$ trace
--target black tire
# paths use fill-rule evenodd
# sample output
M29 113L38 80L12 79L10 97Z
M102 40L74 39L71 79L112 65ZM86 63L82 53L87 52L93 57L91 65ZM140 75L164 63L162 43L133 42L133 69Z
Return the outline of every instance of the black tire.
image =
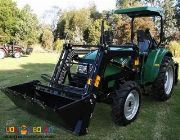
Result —
M26 51L26 55L30 55L32 53L33 49L34 48L27 48Z
M165 101L169 99L171 96L173 90L175 77L173 61L171 57L165 56L161 64L158 76L153 84L152 89L153 87L153 94L155 98L161 101ZM169 73L169 71L173 71L171 72L173 73L168 76L173 78L168 83L170 84L167 84L169 87L168 89L164 87L168 87L166 86L167 78L168 80L166 73ZM172 83L172 88L171 86Z
M21 53L19 52L15 52L13 55L14 58L20 58L21 57Z
M132 122L136 119L137 115L139 112L140 107L141 103L141 92L140 88L136 83L136 82L131 81L127 81L127 82L120 86L120 89L116 91L115 95L113 96L112 113L111 113L113 121L117 124L120 125L126 125ZM139 98L139 100L137 100L138 104L139 104L136 108L136 112L129 118L126 116L125 109L127 105L126 105L128 101L127 100L132 93L135 92L135 90ZM132 103L131 105L129 101L128 107L129 106L133 105Z
M3 59L5 56L6 55L4 50L2 49L0 49L0 59Z

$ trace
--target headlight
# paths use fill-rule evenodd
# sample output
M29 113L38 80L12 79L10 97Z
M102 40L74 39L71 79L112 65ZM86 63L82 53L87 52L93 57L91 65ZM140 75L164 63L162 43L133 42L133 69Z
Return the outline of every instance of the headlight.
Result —
M87 65L78 65L77 71L78 73L87 74Z
M83 74L87 74L91 72L92 68L92 64L87 64L81 65L82 64L78 65L77 70L77 72Z

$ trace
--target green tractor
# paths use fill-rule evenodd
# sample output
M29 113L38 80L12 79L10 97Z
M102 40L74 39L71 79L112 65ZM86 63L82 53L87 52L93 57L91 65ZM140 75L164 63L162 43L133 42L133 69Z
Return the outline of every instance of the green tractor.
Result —
M112 104L112 117L115 123L121 125L126 125L135 120L139 111L141 103L141 94L146 91L146 86L151 86L154 97L161 101L167 101L171 96L174 86L178 81L178 63L173 61L171 52L162 46L163 30L163 19L162 12L160 9L152 7L138 7L134 8L122 9L114 11L114 14L127 14L131 19L131 42L126 44L119 45L107 43L109 39L107 32L104 31L104 27L102 22L102 32L99 45L80 45L64 44L64 46L57 64L51 77L43 73L42 78L48 82L47 86L43 84L38 80L2 89L2 90L16 105L29 112L36 115L41 118L53 122L58 126L61 126L74 133L80 135L86 134L89 124L96 102L104 102ZM161 21L160 40L158 44L148 30L137 30L137 44L134 43L134 19L138 17L148 17L151 16L159 16Z

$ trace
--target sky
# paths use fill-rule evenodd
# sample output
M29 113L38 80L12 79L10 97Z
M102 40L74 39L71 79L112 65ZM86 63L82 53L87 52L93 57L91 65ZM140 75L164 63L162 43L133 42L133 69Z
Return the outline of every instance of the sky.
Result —
M96 5L98 10L100 11L107 10L111 10L115 8L115 6L116 0L15 0L19 8L22 8L24 5L29 4L31 7L33 11L33 12L37 14L39 19L42 20L46 20L47 17L50 17L46 15L47 11L49 11L55 6L62 10L67 10L72 8L75 9L84 8L88 7L93 4L95 4Z

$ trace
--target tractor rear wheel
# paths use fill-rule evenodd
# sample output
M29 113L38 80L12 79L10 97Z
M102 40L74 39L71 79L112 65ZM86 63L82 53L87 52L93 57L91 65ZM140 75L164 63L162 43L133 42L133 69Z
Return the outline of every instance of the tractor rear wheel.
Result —
M155 82L154 81L152 88L153 86L153 91L155 98L159 100L164 101L168 100L171 96L174 84L174 66L172 60L172 58L170 57L165 56L162 62L160 67L159 74Z
M0 59L3 59L5 56L5 51L1 49L0 50Z
M119 125L126 125L130 123L135 120L139 111L141 100L141 94L140 87L135 83L137 82L129 81L120 86L120 89L116 91L116 93L113 98L112 111L112 118L115 123Z

